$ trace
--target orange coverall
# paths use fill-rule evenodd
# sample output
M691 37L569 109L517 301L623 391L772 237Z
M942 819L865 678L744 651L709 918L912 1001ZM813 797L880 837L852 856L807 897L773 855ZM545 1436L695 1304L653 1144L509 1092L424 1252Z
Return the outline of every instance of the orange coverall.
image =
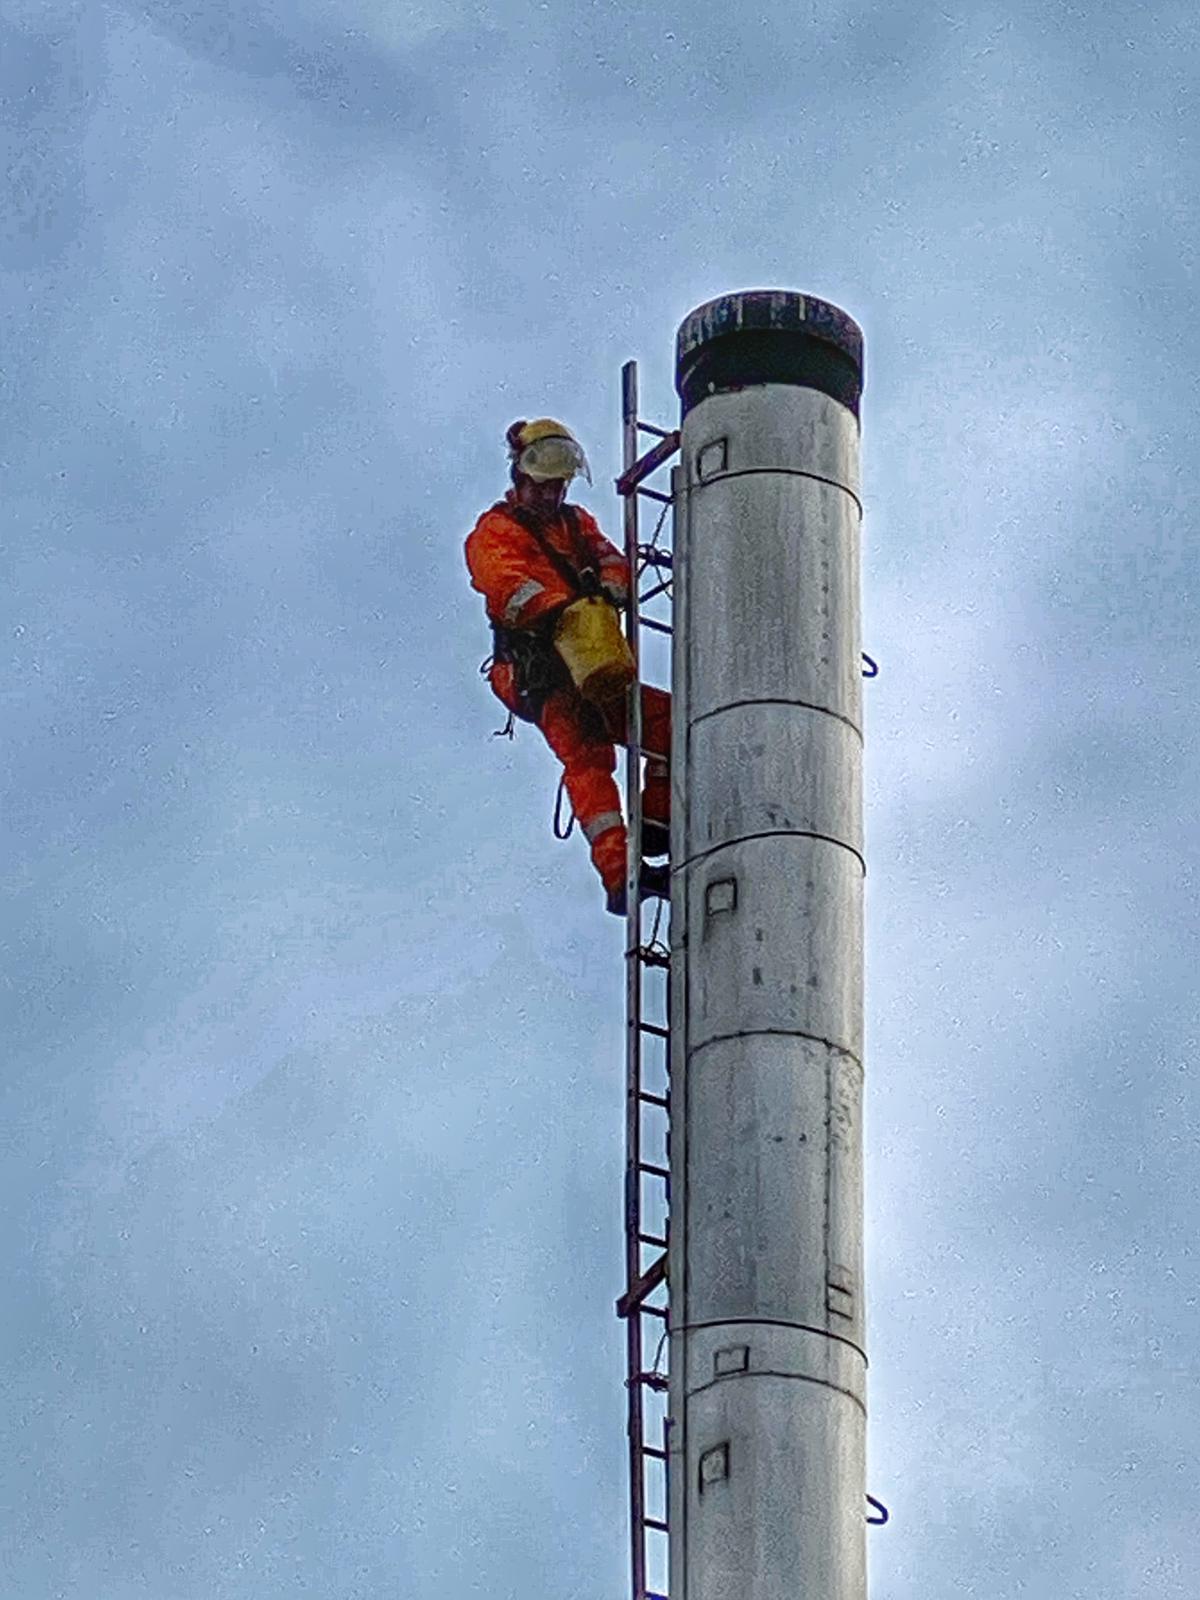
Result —
M624 702L606 713L581 697L564 671L540 707L537 722L553 752L563 764L565 784L573 810L590 845L592 859L607 892L619 888L625 880L627 835L617 783L615 742L626 742ZM482 515L465 543L465 555L473 587L484 596L488 618L510 630L534 629L578 596L542 550L536 539L508 509L518 504L513 490ZM609 598L623 604L631 577L625 557L603 534L592 515L582 506L572 506L580 536L578 548L563 515L539 524L547 544L577 572L590 565ZM643 818L666 826L669 816L670 697L664 690L642 686L642 746L648 757L643 795ZM522 714L512 662L497 660L488 670L492 689L507 709Z

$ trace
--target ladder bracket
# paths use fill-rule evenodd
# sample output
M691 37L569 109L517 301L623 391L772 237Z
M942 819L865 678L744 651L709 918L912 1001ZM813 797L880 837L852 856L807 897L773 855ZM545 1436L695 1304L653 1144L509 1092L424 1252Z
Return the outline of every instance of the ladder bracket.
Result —
M634 1377L626 1380L626 1387L631 1388L640 1385L657 1392L667 1393L669 1389L669 1378L664 1374L652 1371L639 1373ZM662 1459L666 1459L666 1453L656 1451L651 1447L642 1445L642 1454L656 1456Z
M644 480L673 456L679 448L680 440L679 430L675 430L668 434L628 468L616 482L617 492L623 496L632 493Z
M616 1303L617 1316L623 1319L629 1317L666 1278L667 1268L667 1254L665 1253L638 1279Z

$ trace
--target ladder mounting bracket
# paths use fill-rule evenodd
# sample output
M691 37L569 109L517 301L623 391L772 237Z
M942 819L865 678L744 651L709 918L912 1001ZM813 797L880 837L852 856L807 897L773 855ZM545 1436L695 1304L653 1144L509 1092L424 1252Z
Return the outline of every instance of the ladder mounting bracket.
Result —
M666 1252L644 1273L616 1303L617 1316L623 1319L631 1315L666 1278L667 1264Z
M668 434L629 467L616 481L617 492L623 496L632 493L644 480L673 456L679 448L680 440L679 430L675 430Z

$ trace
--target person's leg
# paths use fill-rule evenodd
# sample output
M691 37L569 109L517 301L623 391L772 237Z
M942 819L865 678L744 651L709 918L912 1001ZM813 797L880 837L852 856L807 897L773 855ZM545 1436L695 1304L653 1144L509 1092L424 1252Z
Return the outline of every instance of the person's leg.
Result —
M589 843L594 864L608 894L621 889L625 881L627 838L618 787L615 781L616 753L612 743L604 737L601 725L573 690L558 690L547 698L539 724L553 752L563 764L565 785L575 815Z
M641 689L642 739L643 749L647 754L662 758L664 764L669 762L671 738L671 698L668 692L652 685L642 684Z
M670 794L670 770L669 765L671 734L670 711L671 703L669 693L651 685L642 685L641 693L642 743L646 756L642 803L644 827L643 850L646 855L665 855L669 848Z
M642 854L651 857L666 855L669 849L670 775L669 761L671 734L670 710L671 702L669 692L645 683L641 688L641 738L645 764L642 798L643 823ZM627 735L625 701L612 704L606 715L607 726L616 742L625 743Z

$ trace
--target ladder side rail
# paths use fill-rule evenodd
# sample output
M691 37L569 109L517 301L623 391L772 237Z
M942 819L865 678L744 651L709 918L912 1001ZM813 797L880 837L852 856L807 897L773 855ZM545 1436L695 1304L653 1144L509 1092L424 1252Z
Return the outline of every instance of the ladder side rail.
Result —
M638 574L639 510L637 494L624 492L624 549L629 571L626 630L635 670L628 696L625 769L628 840L626 871L627 907L626 938L626 1173L625 1177L626 1291L629 1295L641 1274L641 1203L642 975L639 953L641 941L641 912L639 879L641 814L641 685ZM646 1593L644 1438L642 1317L636 1312L626 1318L627 1337L628 1438L631 1508L630 1528L632 1600L644 1600ZM636 463L638 451L638 389L636 361L628 361L622 369L623 478Z
M647 1162L641 1108L652 1104L669 1114L669 1094L651 1094L645 1087L645 1037L661 1039L668 1086L670 1071L670 1001L667 989L666 1027L645 1020L645 967L669 968L669 960L658 946L659 907L648 943L643 923L644 903L641 891L642 777L644 723L642 706L641 628L670 635L671 627L642 612L644 603L670 593L671 555L656 548L641 548L639 500L644 497L670 507L675 498L647 487L644 482L679 450L679 434L639 421L637 363L631 360L622 369L623 472L616 485L624 501L624 541L630 577L626 630L635 669L627 704L625 786L629 844L626 862L626 1162L625 1181L626 1287L617 1309L627 1322L627 1370L633 1600L666 1600L648 1587L651 1534L666 1535L666 1518L649 1513L648 1463L658 1461L667 1469L666 1419L661 1420L662 1447L649 1443L648 1393L666 1391L666 1381L657 1370L669 1325L669 1307L650 1303L648 1296L657 1287L664 1287L669 1221L664 1221L663 1237L650 1233L644 1219L642 1179L649 1176L664 1182L664 1219L669 1201L669 1121L665 1133L665 1157ZM642 559L655 568L651 590L643 595L640 583ZM639 433L649 433L660 441L639 457ZM647 1339L657 1343L653 1373L645 1371ZM664 1251L649 1267L643 1266L644 1245ZM661 1337L651 1329L661 1323Z

